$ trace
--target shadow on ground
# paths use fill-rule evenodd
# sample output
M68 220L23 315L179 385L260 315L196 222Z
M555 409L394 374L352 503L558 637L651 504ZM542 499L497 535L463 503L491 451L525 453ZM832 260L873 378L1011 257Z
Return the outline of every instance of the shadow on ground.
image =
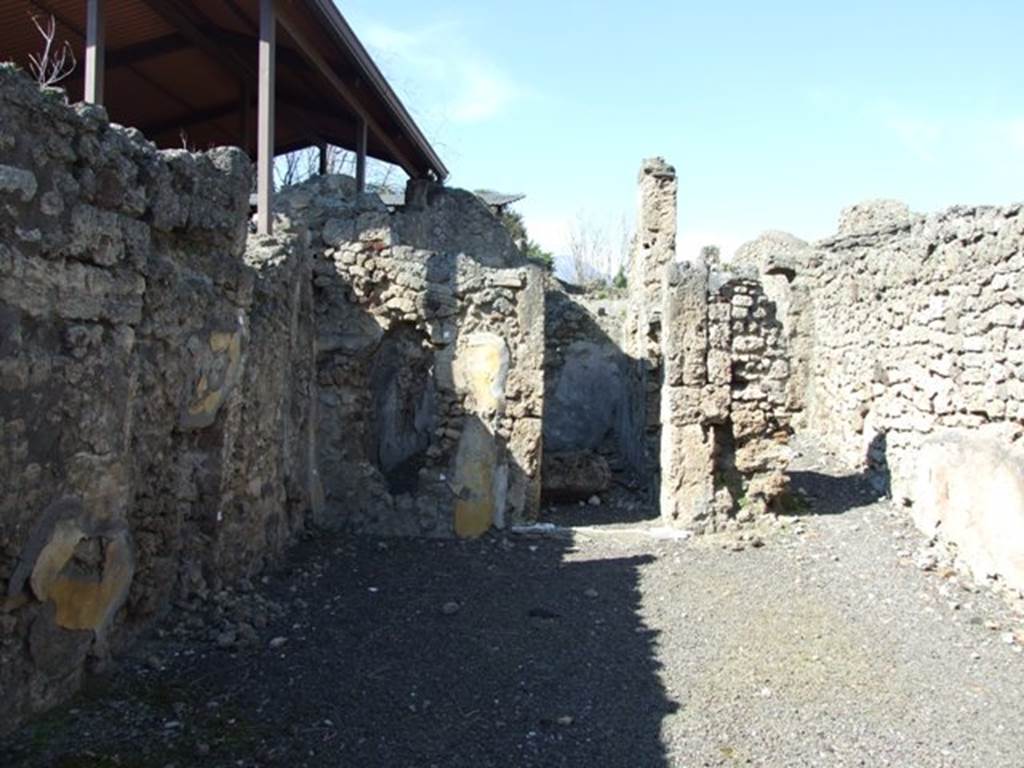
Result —
M606 494L600 505L592 505L586 502L566 503L552 503L545 506L541 519L545 522L568 528L575 527L626 525L657 521L660 517L657 508L646 502L641 494L624 490L618 493Z
M877 503L891 497L891 474L888 464L886 435L878 434L871 442L866 453L865 468L862 472L844 474L835 468L822 471L817 468L830 465L811 444L803 446L811 455L801 460L801 467L809 462L817 469L812 470L793 467L789 471L791 489L798 498L806 499L809 505L795 512L801 515L837 515Z
M639 620L639 577L650 556L587 560L575 556L571 540L489 539L476 543L354 540L308 543L294 553L289 570L271 580L270 598L288 604L288 615L261 633L259 645L248 651L224 652L208 641L199 645L155 639L144 644L102 695L76 701L22 732L0 756L3 765L108 766L220 765L243 766L647 766L667 766L661 739L662 718L676 709L660 683L654 633ZM178 657L157 672L141 660L154 653ZM288 638L276 651L268 643L274 636Z
M808 500L809 504L796 511L796 515L835 515L847 513L855 509L872 505L886 498L886 494L873 485L871 477L866 474L856 474L844 476L832 475L808 471L790 471L791 489L802 497Z

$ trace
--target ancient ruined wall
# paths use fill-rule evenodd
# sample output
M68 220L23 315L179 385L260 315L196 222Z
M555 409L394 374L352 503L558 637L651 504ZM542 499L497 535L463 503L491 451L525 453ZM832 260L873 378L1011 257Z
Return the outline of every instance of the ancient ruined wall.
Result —
M525 266L527 261L503 226L496 226L497 219L485 203L474 193L464 190L446 187L424 180L411 180L407 187L405 204L396 211L397 215L389 219L396 241L424 250L455 254L459 253L470 254L481 266L497 268Z
M0 729L62 699L77 687L88 659L101 662L169 604L171 597L204 594L257 569L287 543L315 497L312 430L315 418L311 269L308 257L288 243L246 243L250 167L239 151L159 152L136 131L109 125L101 108L67 107L59 92L42 92L11 67L0 67L0 691Z
M805 268L812 256L812 246L790 234L779 232L767 232L754 241L741 247L729 264L731 269L755 268L766 296L775 306L776 316L782 326L791 369L787 390L787 405L795 428L804 427L806 398L809 384L810 364L814 338L813 315L809 310L810 301L811 275Z
M637 399L633 380L637 363L624 352L628 302L623 298L602 298L581 289L564 286L552 279L546 298L544 436L544 492L553 497L586 499L607 489L613 473L626 483L632 481L643 471L645 447L643 403Z
M890 204L883 219L869 217L869 205L847 211L840 234L818 244L802 270L812 295L813 346L806 399L808 429L821 435L856 466L868 462L891 471L894 492L906 496L914 473L913 459L923 440L941 428L968 428L1024 418L1024 337L1020 336L1024 320L1024 216L1019 205L1006 208L955 208L930 216L895 215Z
M802 260L795 282L805 281L811 301L803 323L812 345L806 370L806 425L854 466L868 469L880 490L914 503L913 514L924 531L939 531L956 543L981 575L999 572L1024 588L1024 516L1024 464L1018 458L1024 404L1024 213L1020 204L1006 207L959 207L927 216L915 215L895 202L858 205L844 212L838 236L816 244Z
M666 271L676 260L677 208L678 182L675 169L662 158L644 160L638 177L639 199L637 226L631 254L628 279L629 293L629 310L624 338L626 354L636 362L632 379L633 399L643 404L645 447L642 459L643 469L653 496L657 495L659 466L661 409L660 402L663 375L661 350L663 327L662 317L663 287Z
M643 467L665 522L703 533L746 522L774 507L787 488L788 442L795 403L789 362L791 337L781 320L800 317L801 302L789 300L791 270L776 265L765 273L784 282L765 285L757 270L749 266L726 273L716 262L676 263L677 199L678 182L674 169L661 158L644 161L639 177L640 209L629 274L629 292L622 344L635 372L630 390L637 409ZM759 251L749 258L758 261Z
M405 207L390 212L375 195L325 194L323 187L336 182L318 179L286 194L283 204L305 228L318 253L315 264L318 347L319 434L318 451L326 501L318 522L331 527L385 535L472 536L535 516L539 502L543 373L544 273L506 250L502 224L488 212L490 229L486 237L473 233L479 202L472 196L425 194L425 202L444 200L443 227L459 228L458 201L467 203L468 233L457 245L483 247L492 240L505 245L497 251L433 250L418 243L455 245L458 234L423 236L421 224L427 214L418 207L414 182Z
M748 522L771 507L787 488L785 472L790 458L786 444L790 430L786 398L789 369L785 341L774 303L768 300L754 272L727 273L709 269L704 263L674 265L667 271L663 309L665 374L661 400L661 515L668 522L700 532L714 531L736 523Z

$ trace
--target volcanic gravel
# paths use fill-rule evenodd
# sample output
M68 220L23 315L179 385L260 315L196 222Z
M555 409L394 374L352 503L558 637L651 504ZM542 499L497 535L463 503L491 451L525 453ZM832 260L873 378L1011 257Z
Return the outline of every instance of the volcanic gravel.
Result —
M923 571L912 554L925 542L910 528L906 512L876 498L862 478L822 469L826 458L813 455L796 468L794 484L808 503L803 514L761 527L755 537L726 534L683 541L666 537L656 521L618 525L599 514L602 524L544 535L493 537L473 543L319 538L298 546L285 566L246 593L225 593L204 604L180 607L111 674L95 680L76 700L26 727L0 747L0 766L94 766L438 766L862 766L1018 768L1024 764L1024 660L1017 606L995 591L942 566ZM235 603L260 626L231 619Z

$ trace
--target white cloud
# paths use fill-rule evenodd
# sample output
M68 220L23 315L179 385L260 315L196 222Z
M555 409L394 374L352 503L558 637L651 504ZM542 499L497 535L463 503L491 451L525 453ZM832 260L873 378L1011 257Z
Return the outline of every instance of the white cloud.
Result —
M462 92L452 106L452 118L458 122L480 122L498 115L517 98L517 89L511 81L500 72L492 67L478 63L473 70L467 70L462 73L464 80Z
M522 96L524 92L502 68L474 47L466 34L455 23L439 23L416 29L403 29L372 22L361 25L358 30L360 36L392 80L398 83L406 98L428 104L437 117L459 123L478 123L497 117Z

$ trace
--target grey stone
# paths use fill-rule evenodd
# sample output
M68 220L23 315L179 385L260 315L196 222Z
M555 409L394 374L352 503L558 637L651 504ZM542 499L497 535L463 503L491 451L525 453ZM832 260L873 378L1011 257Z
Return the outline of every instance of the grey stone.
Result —
M592 452L546 453L543 462L543 494L547 499L569 501L590 499L596 494L606 492L611 484L612 474L607 461L601 456Z
M913 217L908 206L904 203L894 200L872 200L859 203L844 209L840 216L839 234L844 236L872 233L909 226Z
M22 203L29 203L35 196L38 186L35 174L29 170L0 164L0 194L16 194Z

